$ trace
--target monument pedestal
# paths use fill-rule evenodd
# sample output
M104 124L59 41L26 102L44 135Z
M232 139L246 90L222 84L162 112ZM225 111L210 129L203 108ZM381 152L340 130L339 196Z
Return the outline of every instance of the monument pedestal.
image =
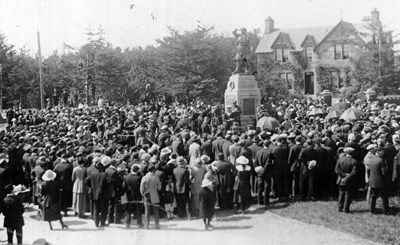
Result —
M261 93L256 80L254 76L252 75L235 74L230 77L225 94L225 111L229 111L232 110L234 101L237 101L237 105L241 107L242 111L241 118L241 122L242 126L249 124L254 122L256 117L257 109L261 104Z

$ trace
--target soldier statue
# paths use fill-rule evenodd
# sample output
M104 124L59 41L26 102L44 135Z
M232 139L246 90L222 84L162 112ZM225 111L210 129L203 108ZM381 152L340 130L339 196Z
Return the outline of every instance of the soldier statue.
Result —
M249 74L250 72L250 53L251 51L249 38L247 32L246 28L241 28L240 30L240 34L238 34L238 29L233 30L233 34L237 39L237 44L236 48L237 52L235 57L236 67L235 72L234 70L233 74Z

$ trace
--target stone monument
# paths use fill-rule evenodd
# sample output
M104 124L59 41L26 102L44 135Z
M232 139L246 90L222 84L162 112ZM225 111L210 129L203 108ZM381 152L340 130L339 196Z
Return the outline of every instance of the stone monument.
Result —
M258 84L253 75L250 75L250 41L245 28L240 28L241 34L237 33L237 29L233 30L233 34L237 39L237 52L235 58L236 64L236 68L229 80L227 86L225 93L225 111L229 113L234 109L233 103L236 102L241 109L241 122L242 126L249 124L254 122L256 117L257 109L261 104L261 93Z

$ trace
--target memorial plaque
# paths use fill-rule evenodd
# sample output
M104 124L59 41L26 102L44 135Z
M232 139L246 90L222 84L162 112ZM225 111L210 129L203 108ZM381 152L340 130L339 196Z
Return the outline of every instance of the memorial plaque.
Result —
M255 115L256 113L255 102L255 98L244 98L243 101L243 115Z
M225 101L225 106L232 105L234 101L235 102L236 100L236 96L226 96Z

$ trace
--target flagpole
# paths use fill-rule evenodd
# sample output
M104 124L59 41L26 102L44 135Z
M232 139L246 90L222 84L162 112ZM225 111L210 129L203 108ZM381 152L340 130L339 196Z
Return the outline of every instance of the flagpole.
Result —
M42 60L41 51L40 38L40 34L38 30L37 34L38 42L38 53L39 71L39 75L40 89L40 93L41 109L43 109L45 108L44 101L44 92L43 77Z

